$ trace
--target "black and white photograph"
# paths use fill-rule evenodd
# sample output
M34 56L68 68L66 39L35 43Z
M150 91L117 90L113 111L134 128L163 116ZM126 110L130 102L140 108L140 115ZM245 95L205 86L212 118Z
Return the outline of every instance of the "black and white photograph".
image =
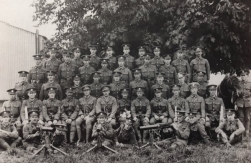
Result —
M174 162L185 163L251 163L251 20L251 0L245 0L0 0L0 103L0 163L170 163Z

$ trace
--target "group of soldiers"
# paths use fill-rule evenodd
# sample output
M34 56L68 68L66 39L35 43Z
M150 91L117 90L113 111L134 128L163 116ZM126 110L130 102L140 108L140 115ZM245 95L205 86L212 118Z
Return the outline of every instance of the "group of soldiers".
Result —
M123 146L124 143L143 144L148 142L149 131L139 131L139 126L145 126L159 123L170 124L170 128L163 130L163 133L174 135L174 139L158 140L159 145L170 144L170 149L182 148L186 146L192 132L197 132L205 143L210 143L210 135L208 131L215 131L219 138L228 146L240 140L244 132L249 136L249 121L250 95L251 85L246 78L249 72L245 70L239 73L242 93L246 96L240 96L237 100L239 120L236 116L234 108L225 109L223 100L216 95L217 85L207 85L210 78L210 66L208 60L202 57L203 51L200 47L195 49L195 58L191 59L182 47L173 55L162 55L160 46L153 47L153 56L146 50L145 46L138 47L138 59L130 54L130 44L122 44L123 54L116 57L112 46L106 47L106 54L100 59L97 54L97 45L89 45L90 55L81 55L81 49L77 47L62 51L62 58L57 57L57 48L48 45L46 53L48 58L41 54L33 56L36 64L29 72L20 71L20 81L11 89L7 90L10 98L4 103L1 111L0 138L0 146L6 150L11 150L21 143L25 149L32 152L38 148L42 137L39 131L39 126L51 126L55 128L53 135L47 140L58 146L62 146L67 143L74 146L82 141L86 143L95 142L101 133L104 145L114 145Z

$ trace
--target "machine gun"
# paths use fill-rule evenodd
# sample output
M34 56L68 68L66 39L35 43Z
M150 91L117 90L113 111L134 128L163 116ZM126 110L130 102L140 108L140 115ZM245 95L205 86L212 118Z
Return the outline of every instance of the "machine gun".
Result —
M149 130L149 136L150 134L149 142L144 145L138 148L140 149L144 148L148 146L154 146L158 149L162 149L155 143L154 142L154 135L153 135L156 129L161 130L165 128L171 128L173 127L169 124L164 123L161 123L157 124L144 126L140 126L140 130Z
M58 151L67 156L68 156L68 154L59 149L52 145L50 141L50 137L55 130L56 129L52 127L48 127L41 126L37 127L37 129L40 133L42 136L44 144L39 150L32 155L32 157L34 157L38 154L44 149L44 157L45 155L47 159L47 156L49 152L48 153L48 149L52 148Z

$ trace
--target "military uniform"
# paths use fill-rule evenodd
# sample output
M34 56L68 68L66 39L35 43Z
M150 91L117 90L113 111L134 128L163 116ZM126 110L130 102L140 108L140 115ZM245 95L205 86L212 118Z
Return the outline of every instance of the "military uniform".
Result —
M26 119L25 114L26 114L25 111L26 109L25 108L27 107L27 111L30 112L32 110L37 110L35 111L39 112L39 120L42 121L43 121L43 111L42 113L43 107L42 109L43 105L42 101L39 100L35 98L36 99L30 100L32 99L24 100L22 104L21 113L20 115L23 122L28 120Z
M18 133L16 128L12 122L1 122L0 125L0 130L2 130L0 136L0 147L5 150L10 150L12 148L16 148L16 145L21 142L21 137L18 136ZM9 111L2 110L4 111L1 112L1 116L3 116L3 114L8 114L9 116Z
M118 141L120 143L124 143L128 144L128 143L132 145L137 145L137 141L134 129L133 128L131 119L125 119L127 120L119 125L121 126L117 129L116 130Z
M237 96L236 103L236 104L238 108L238 115L240 120L243 124L244 125L246 130L246 134L249 134L250 124L250 119L251 101L251 82L243 80L239 82L240 86L241 87L239 93L238 91L239 96ZM243 75L247 75L245 74L250 72L247 70L243 71L240 72L241 77Z
M111 95L117 99L120 99L121 97L121 90L127 87L126 86L124 83L118 82L112 82L114 83L110 84L111 90Z
M100 58L95 55L90 55L90 64L95 70L99 70L98 69L100 66Z
M161 66L162 66L166 63L164 63L164 59L162 57L158 57L157 56L153 57L150 61L152 65L156 66L157 70L159 70Z
M79 68L79 74L81 79L81 83L84 84L91 84L93 80L92 79L92 75L95 71L95 69L91 66L89 65L85 65ZM87 55L84 59L84 60L89 61L89 59Z
M191 70L189 64L186 60L182 59L177 59L173 61L172 64L176 69L177 73L180 73L185 74L185 82L188 83L190 82L191 76Z
M35 66L30 69L32 70L30 70L28 75L27 80L29 83L33 83L35 88L39 91L40 91L42 84L46 82L47 78L46 71L43 67L42 69L42 65L37 65L39 66ZM35 60L41 60L41 56L39 55L35 55L33 56Z
M142 140L140 132L138 129L138 127L142 125L144 126L149 125L149 120L151 113L151 108L149 100L146 97L142 96L143 97L138 97L131 102L131 112L132 116L135 120L136 117L138 120L134 122L134 129L139 139L139 143ZM147 134L146 132L143 132L143 141L145 141ZM138 88L137 91L142 91L143 93L143 89L142 88Z
M81 125L84 121L86 125L86 142L90 141L89 140L90 134L91 134L92 126L95 120L96 104L97 99L95 97L88 95L90 96L85 96L80 99L79 102L79 107L80 109L78 117L76 120L76 126L78 135L78 139L80 140L82 136ZM85 85L83 88L83 90L89 90L89 92L91 88L89 85Z
M129 54L123 54L123 55L125 58L125 67L126 67L130 70L131 70L135 68L135 58L128 53ZM130 50L130 45L128 44L123 44L122 47L123 45L123 50L128 49Z
M118 100L118 111L116 111L120 113L121 111L125 111L125 110L129 111L131 107L131 100L127 98L125 99L126 98L122 98Z
M73 51L73 53L79 53L79 56L74 56L74 57L71 61L71 63L77 67L77 69L78 69L84 65L84 64L81 58L81 53L80 48L76 47L72 49Z
M170 87L174 86L173 85L178 83L177 73L175 68L172 66L170 65L166 66L168 65L164 65L160 67L159 71L163 73L164 73L164 83L168 85Z
M195 131L198 130L205 143L209 143L209 137L206 132L205 129L205 125L204 127L206 115L205 114L205 103L204 99L197 94L192 94L186 99L186 103L185 108L186 108L186 112L195 113L196 115L197 120L194 125L194 129ZM194 86L194 88L198 88L199 86L199 84L197 83L190 83L189 85L190 91Z
M175 97L177 96L174 96L169 99L168 100L168 109L173 111L173 112L175 111L175 107L177 107L177 110L185 110L185 106L186 100L183 98L179 96Z
M25 125L24 124L23 131L23 142L22 142L24 147L27 149L31 147L33 147L38 148L41 143L42 136L41 135L37 136L34 135L36 134L34 133L39 132L38 125L39 124L33 124L30 122Z
M154 89L158 88L162 88L162 96L165 100L166 99L170 98L170 94L171 95L169 86L163 83L161 84L157 83L151 87L151 98L154 98Z
M16 94L17 100L23 101L22 100L28 99L27 91L27 87L28 88L30 84L26 81L22 81L24 82L20 82L16 83L14 88L17 90ZM20 77L27 77L28 72L24 71L20 71L18 72L20 75Z
M201 57L200 58L196 57L198 58L193 59L190 64L191 67L192 81L197 81L197 72L201 72L201 71L206 73L205 77L204 75L204 80L206 83L209 79L210 81L210 66L208 60Z
M69 125L67 126L70 133L70 139L69 137L70 143L73 143L75 137L76 127L76 119L79 113L79 101L73 98L73 97L68 96L63 100L62 101L62 112L61 116L63 121L64 121ZM67 88L66 90L66 94L69 93L73 93L73 88ZM67 119L68 121L69 119L73 120L69 123L67 123Z
M220 122L219 126L215 129L216 133L220 135L219 136L222 142L226 144L227 143L233 144L241 141L242 139L242 133L246 132L245 131L245 129L242 123L239 119L234 119L233 121L227 120L229 119L224 119L224 121ZM232 140L229 140L229 138L233 133L234 137Z
M44 67L43 67L47 72L49 71L58 72L59 67L62 62L58 59L56 58L50 58L46 60L44 64ZM58 81L58 77L56 73L55 78L56 83Z
M115 116L115 115L117 111L118 106L115 97L108 95L107 97L103 95L102 97L101 95L101 97L97 99L96 110L97 115L98 113L103 112L107 114L109 118L113 119L111 121L111 125L114 126L116 125ZM102 89L102 91L107 91L111 90L111 87L109 86L103 86Z
M60 85L58 83L54 82L48 82L42 85L39 97L40 100L48 99L48 93L47 89L50 87L54 87L57 88L56 94L56 98L60 100L62 100L63 96L62 90Z
M139 46L138 48L139 54L139 58L135 59L135 64L137 68L138 68L144 64L144 62L145 56L144 58L145 52L145 47L143 46ZM142 54L141 56L141 52L143 52Z
M124 67L119 67L113 71L116 72L120 72L121 74L121 76L120 81L127 85L129 85L129 83L133 80L131 71L130 69L123 66ZM125 62L125 58L123 56L119 56L121 57L118 57L118 62L122 61Z
M180 87L180 96L184 98L185 100L190 94L188 84L186 83L180 84L182 83L178 83L178 84Z
M59 82L61 86L62 89L73 86L73 79L76 75L78 73L77 66L75 65L70 62L65 62L61 64L60 65L58 71L58 76ZM63 55L67 55L69 54L65 54Z
M103 68L103 67L98 71L100 74L100 83L105 84L105 85L110 84L112 80L112 76L113 72L106 67L107 68ZM108 64L108 61L106 59L102 59L101 62L101 64Z
M116 57L115 57L111 55L112 56L105 54L107 55L103 58L108 60L108 68L113 71L117 66L117 61ZM112 51L113 51L113 47L112 46L108 46L106 50L109 51L107 50Z

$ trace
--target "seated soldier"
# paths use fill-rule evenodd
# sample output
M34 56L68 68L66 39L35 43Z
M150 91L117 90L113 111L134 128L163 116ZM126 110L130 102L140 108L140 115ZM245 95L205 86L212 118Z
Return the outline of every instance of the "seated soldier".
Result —
M96 103L97 99L94 97L90 95L91 90L91 86L89 85L85 85L82 87L84 94L84 96L83 97L79 99L79 104L80 110L78 116L78 117L76 120L76 125L78 137L78 142L80 141L82 137L82 133L81 126L84 121L85 124L86 134L85 138L87 144L89 141L90 136L93 124L95 120L95 115Z
M177 118L174 123L171 124L172 129L175 131L175 139L167 139L157 142L157 146L158 145L163 148L167 148L171 150L174 150L178 148L183 149L187 146L188 142L188 140L190 133L190 125L189 123L185 121L185 111L183 110L181 110L177 112Z
M149 100L144 96L143 95L144 89L139 87L138 89L137 87L137 98L132 101L131 106L131 111L132 117L134 121L134 129L139 140L138 140L140 144L142 141L142 139L141 134L138 128L142 125L144 126L149 125L149 120L151 113L151 109ZM147 132L144 132L143 130L143 143L146 143Z
M1 117L2 115L2 118L0 122L0 146L3 150L7 150L9 154L21 141L21 137L18 136L18 133L16 128L12 122L10 120L10 113L9 111L4 109L0 114Z
M242 133L246 132L245 131L245 129L241 121L237 118L234 117L236 117L235 112L236 111L232 109L228 109L226 119L223 120L223 122L220 122L219 127L216 128L215 131L218 135L221 141L228 147L229 147L234 144L240 142L242 139Z
M15 97L16 95L16 90L14 89L10 89L6 91L9 93L9 100L4 102L2 106L3 110L4 108L5 110L10 112L10 120L15 126L19 134L20 137L22 134L22 127L20 114L21 108L22 103L18 100L17 101Z
M91 96L92 96L96 98L99 98L102 94L102 93L101 89L103 85L104 84L100 83L100 72L94 72L93 75L93 82L94 83L90 84L91 90L91 94L90 92Z
M118 121L120 124L125 122L126 120L126 118L125 117L121 117L120 115L125 113L129 115L131 115L130 110L131 105L131 101L132 100L128 99L129 91L129 89L125 88L126 89L123 89L121 93L122 97L122 98L118 100L118 109L116 114L119 114L118 119Z
M35 109L31 109L33 110L29 110L28 117L29 115L29 123L25 124L23 128L23 145L26 150L30 152L34 152L34 150L38 149L41 144L42 135L40 133L39 128L38 130L39 124L38 122L39 118L39 110Z
M61 102L55 98L56 94L56 89L58 88L52 87L48 87L47 89L49 98L48 99L43 101L43 116L45 120L46 121L45 126L51 126L53 124L57 124L57 123L60 118L60 112Z
M111 125L107 120L107 116L106 113L102 112L99 112L97 116L97 122L94 124L92 132L92 138L94 139L92 143L94 145L98 143L98 140L101 140L102 144L106 146L111 146L115 144L115 142L116 138L115 133Z
M184 74L180 73L178 73L178 82L179 80L178 84L180 87L180 96L185 99L190 95L189 88L187 83L185 83L185 78Z
M163 123L171 124L173 122L174 114L174 113L171 107L169 110L168 105L168 100L163 98L162 95L162 89L160 88L156 88L154 89L155 93L155 98L152 99L150 105L151 103L152 115L152 116L150 120L150 124Z
M56 123L58 124L53 124L53 126L55 129L55 130L51 139L51 144L56 147L62 147L66 144L67 140L67 136L66 134L67 130L67 126L66 125L63 121L60 120Z
M66 88L66 97L63 101L62 99L62 110L61 114L62 120L66 122L68 131L70 131L69 140L70 144L73 145L74 145L74 140L76 132L76 119L79 113L79 101L73 98L73 88L69 87L71 88Z
M116 99L112 96L110 96L110 91L111 87L108 85L106 85L102 87L103 96L97 99L96 109L96 113L105 112L109 117L107 121L107 122L111 123L112 127L116 128L117 122L116 124L116 119L115 115L117 111L117 103Z
M154 97L154 89L158 88L162 88L162 97L166 99L170 98L170 89L168 85L164 84L164 73L160 73L162 72L156 74L156 82L157 80L156 84L154 84L151 88L150 98L153 99Z
M73 80L74 85L73 86L74 90L73 97L76 99L80 99L83 95L82 89L81 86L80 77L76 75Z
M204 98L206 98L207 90L207 84L208 86L207 82L204 81L204 77L206 73L202 71L198 71L200 72L197 72L197 81L200 85L198 89L198 95L199 95Z

